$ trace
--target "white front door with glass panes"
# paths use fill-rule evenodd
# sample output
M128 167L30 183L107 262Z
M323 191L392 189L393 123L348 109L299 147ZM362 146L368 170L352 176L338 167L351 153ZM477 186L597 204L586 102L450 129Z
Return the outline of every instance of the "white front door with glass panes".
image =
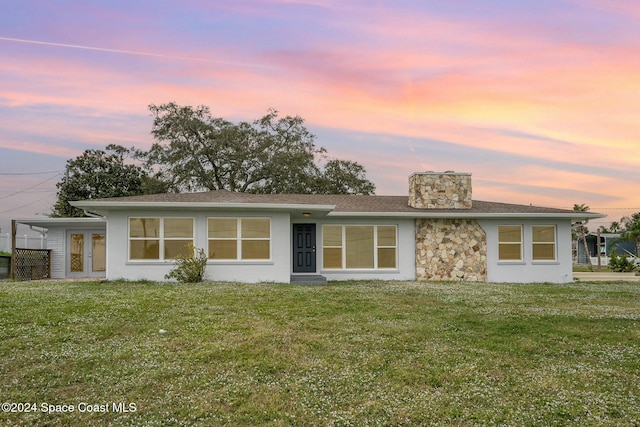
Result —
M67 277L72 278L97 277L106 277L106 240L104 231L85 231L67 231Z

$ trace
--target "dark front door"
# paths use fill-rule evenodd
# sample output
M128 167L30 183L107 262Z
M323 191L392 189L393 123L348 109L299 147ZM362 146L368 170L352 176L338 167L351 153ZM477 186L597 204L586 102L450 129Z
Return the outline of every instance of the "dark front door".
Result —
M316 224L293 224L293 273L316 273Z

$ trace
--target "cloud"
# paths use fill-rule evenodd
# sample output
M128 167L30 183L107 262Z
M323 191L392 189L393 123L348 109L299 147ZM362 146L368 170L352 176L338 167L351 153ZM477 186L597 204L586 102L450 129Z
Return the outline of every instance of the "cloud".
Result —
M195 58L172 56L155 53L134 51L127 50L80 45L32 40L4 37L0 37L0 41L19 43L31 44L44 46L77 49L101 52L121 54L139 56L143 56L172 59L185 60L192 60L205 61Z
M640 206L637 188L640 153L637 148L640 72L636 4L622 1L589 0L568 6L563 2L464 2L357 2L274 0L270 1L158 3L151 11L137 4L78 3L75 8L60 8L45 4L33 11L21 3L13 6L15 12L0 18L5 33L0 37L0 76L5 88L0 99L0 124L5 136L2 147L22 146L30 153L49 153L64 159L112 142L144 148L151 144L148 104L175 101L182 104L210 106L214 115L233 120L254 120L272 106L285 114L300 114L332 154L361 162L375 180L380 193L403 194L408 174L419 169L472 171L478 194L488 199L556 204L568 202L571 192L590 200Z
M625 17L630 17L634 19L640 19L640 6L637 2L626 0L572 0L580 6L589 5L599 11L603 11Z

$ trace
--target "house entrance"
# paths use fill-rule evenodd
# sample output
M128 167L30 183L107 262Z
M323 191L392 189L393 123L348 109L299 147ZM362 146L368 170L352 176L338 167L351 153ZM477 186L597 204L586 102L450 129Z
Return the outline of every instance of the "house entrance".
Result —
M316 273L316 224L293 224L293 273Z
M67 265L67 277L73 278L96 277L106 277L106 248L105 233L101 231L69 231L67 234L67 246L68 250Z

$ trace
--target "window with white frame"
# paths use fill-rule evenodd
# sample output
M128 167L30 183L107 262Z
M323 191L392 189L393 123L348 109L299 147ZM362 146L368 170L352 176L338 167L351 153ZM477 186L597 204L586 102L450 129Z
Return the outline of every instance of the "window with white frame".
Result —
M397 227L393 225L324 225L322 238L323 246L323 268L328 269L392 269L397 268Z
M245 217L239 218L216 217L208 219L208 258L214 260L267 260L271 258L270 252L271 244L271 223L269 218L249 218Z
M556 229L555 225L534 225L532 228L532 251L533 261L556 261Z
M162 260L175 259L180 255L189 256L193 254L194 240L194 218L133 217L129 217L129 260Z
M502 225L498 227L498 259L501 261L520 261L523 259L522 250L522 225Z

